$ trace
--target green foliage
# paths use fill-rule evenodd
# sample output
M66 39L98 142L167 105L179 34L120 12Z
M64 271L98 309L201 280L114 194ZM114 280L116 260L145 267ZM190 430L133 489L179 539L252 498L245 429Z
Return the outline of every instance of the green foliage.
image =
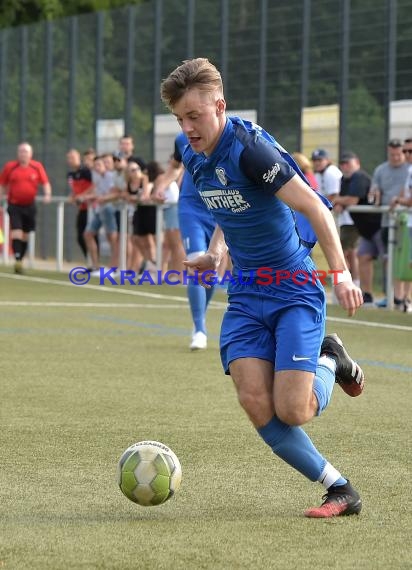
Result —
M62 17L70 16L83 13L112 9L134 4L140 4L148 0L72 0L68 1L62 0L2 0L2 6L0 14L0 28L4 28L30 24L42 20L51 20Z
M347 133L347 148L356 152L362 159L362 165L364 169L371 173L377 165L376 159L382 155L385 146L384 135L385 123L384 110L373 95L369 92L365 86L360 83L355 87L349 91L349 101Z

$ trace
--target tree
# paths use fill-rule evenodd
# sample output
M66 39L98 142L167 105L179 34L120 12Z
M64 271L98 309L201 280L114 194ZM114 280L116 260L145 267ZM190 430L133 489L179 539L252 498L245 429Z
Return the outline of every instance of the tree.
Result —
M40 0L2 0L2 9L0 13L0 28L13 27L37 22L43 20L51 20L83 13L92 12L117 8L132 4L140 4L148 1L146 0Z

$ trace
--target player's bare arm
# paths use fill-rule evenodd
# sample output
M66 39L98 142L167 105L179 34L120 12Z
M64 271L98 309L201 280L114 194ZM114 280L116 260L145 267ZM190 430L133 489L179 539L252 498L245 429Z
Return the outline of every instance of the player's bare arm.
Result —
M224 237L222 229L218 226L216 226L209 245L208 251L204 254L197 257L191 260L184 260L183 263L190 274L194 274L196 271L202 273L208 271L216 271L228 249ZM202 281L201 283L204 287L209 288L210 284Z
M349 274L334 220L330 212L313 191L296 175L277 192L276 196L287 204L294 210L299 211L309 219L316 233L319 243L328 263L330 270L343 272L340 274L346 278L335 286L335 292L339 302L348 312L349 317L353 315L356 309L362 305L363 301L362 292L352 281Z

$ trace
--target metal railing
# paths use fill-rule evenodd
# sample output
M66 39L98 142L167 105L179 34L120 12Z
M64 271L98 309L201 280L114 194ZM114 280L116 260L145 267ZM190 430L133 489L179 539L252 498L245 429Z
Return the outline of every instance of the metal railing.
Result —
M60 272L63 271L64 257L64 234L65 208L66 204L72 204L68 197L61 196L51 198L50 204L56 204L56 271ZM118 205L120 212L119 251L119 270L127 270L127 264L128 207L128 202L120 202ZM156 205L156 268L161 271L162 264L163 211L165 206L157 204L146 203L139 205L143 207L151 205ZM4 239L2 256L3 264L9 265L10 235L10 225L6 202L0 203L0 208L3 207L3 229ZM28 266L33 269L35 265L35 251L36 243L35 232L30 232L29 236L27 256L28 260ZM35 198L37 203L43 203L42 197Z
M347 209L351 212L368 213L388 213L389 220L388 231L388 244L386 276L387 309L393 309L394 301L393 272L396 237L397 217L401 212L408 211L412 213L412 208L398 206L392 210L387 206L379 206L370 205L366 206L352 206ZM64 254L64 228L65 206L69 201L68 197L52 197L51 202L57 204L56 215L56 271L63 272ZM119 260L119 270L127 270L127 248L128 206L127 202L120 202ZM164 206L156 204L156 264L157 270L161 270L162 266L163 210ZM9 220L5 201L0 206L3 206L3 230L4 238L2 258L5 265L9 265ZM29 237L28 252L29 267L33 268L35 264L35 233L31 232ZM41 203L43 198L38 197L37 201Z

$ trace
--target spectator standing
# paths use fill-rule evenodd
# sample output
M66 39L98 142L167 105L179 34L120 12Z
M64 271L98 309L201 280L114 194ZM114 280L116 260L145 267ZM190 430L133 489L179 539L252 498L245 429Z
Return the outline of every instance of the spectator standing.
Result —
M340 191L340 182L342 177L342 173L337 166L334 165L330 160L328 152L324 149L317 149L312 152L311 158L313 163L315 178L318 186L317 190L325 197L332 201L334 196L338 195Z
M94 167L94 160L96 156L96 152L94 148L90 147L90 148L83 152L82 159L83 164L92 171Z
M135 150L133 136L126 134L120 138L119 143L119 151L128 162L133 162L137 163L143 172L144 172L146 168L146 164L144 160L140 157L135 154Z
M183 261L185 254L182 244L179 226L178 211L179 191L179 187L176 181L172 181L165 190L162 197L158 198L157 201L164 205L163 214L163 221L164 233L162 249L162 265L163 275L168 269L181 272L183 269ZM166 173L157 161L148 162L147 169L149 180L153 180L154 186L158 177Z
M383 255L383 246L381 238L381 214L352 212L351 217L355 225L353 227L356 232L352 234L352 247L351 254L357 255L359 267L360 283L363 294L364 303L373 304L373 263L375 259ZM343 174L340 194L334 200L334 210L338 207L345 208L356 205L368 205L368 197L371 181L369 174L362 170L358 156L352 152L347 152L342 155L339 165ZM351 238L350 227L348 225L348 238ZM356 253L356 244L359 240L359 247Z
M412 207L412 137L404 140L403 150L409 169L405 184L400 193L400 194L392 199L391 204L392 208L398 205ZM403 312L412 313L411 291L412 287L412 282L400 282L399 286L400 288L400 295L403 295ZM410 255L410 265L412 268L412 213L409 211L407 224L409 229Z
M405 161L405 156L402 151L403 149L402 141L398 139L393 139L388 142L387 149L387 160L376 167L372 179L372 183L368 199L378 205L384 205L389 206L394 198L398 196L404 187L408 174L409 166ZM384 246L385 261L384 266L386 266L386 261L388 242L388 235L389 217L387 213L382 214L382 238ZM403 288L400 282L396 280L394 282L394 303L396 309L403 309ZM387 298L376 304L380 307L387 307ZM386 280L385 278L384 288L386 293Z
M138 163L132 161L128 163L127 172L128 179L127 190L130 196L129 201L135 204L136 208L133 217L133 236L132 241L134 250L132 269L139 271L148 265L148 269L154 270L156 264L155 260L156 254L155 236L156 230L156 206L150 205L146 205L151 200L151 185L147 174L143 173Z
M91 191L83 195L85 200L93 199L92 214L88 222L85 233L85 239L92 263L92 269L97 271L99 264L99 260L98 251L95 238L102 226L105 228L107 239L109 243L111 253L110 264L111 267L117 267L117 244L118 238L117 225L113 206L108 199L113 188L114 182L114 172L106 169L103 157L97 156L94 161L94 168L92 172L92 177L93 185Z
M17 148L17 159L6 163L0 174L0 199L4 190L7 194L8 208L10 219L12 246L15 259L14 271L18 274L23 273L22 262L27 249L28 239L28 234L36 229L36 209L35 200L39 186L42 186L44 197L44 203L49 203L51 199L51 186L46 172L41 162L33 160L33 148L28 142L21 142Z
M93 185L91 169L81 163L81 159L79 151L75 149L70 149L66 155L66 161L70 170L67 175L67 182L70 189L70 194L69 198L70 202L77 205L76 228L77 241L85 258L87 258L87 246L84 237L84 233L87 225L88 213L88 206L87 201L82 201L81 196L92 189Z

